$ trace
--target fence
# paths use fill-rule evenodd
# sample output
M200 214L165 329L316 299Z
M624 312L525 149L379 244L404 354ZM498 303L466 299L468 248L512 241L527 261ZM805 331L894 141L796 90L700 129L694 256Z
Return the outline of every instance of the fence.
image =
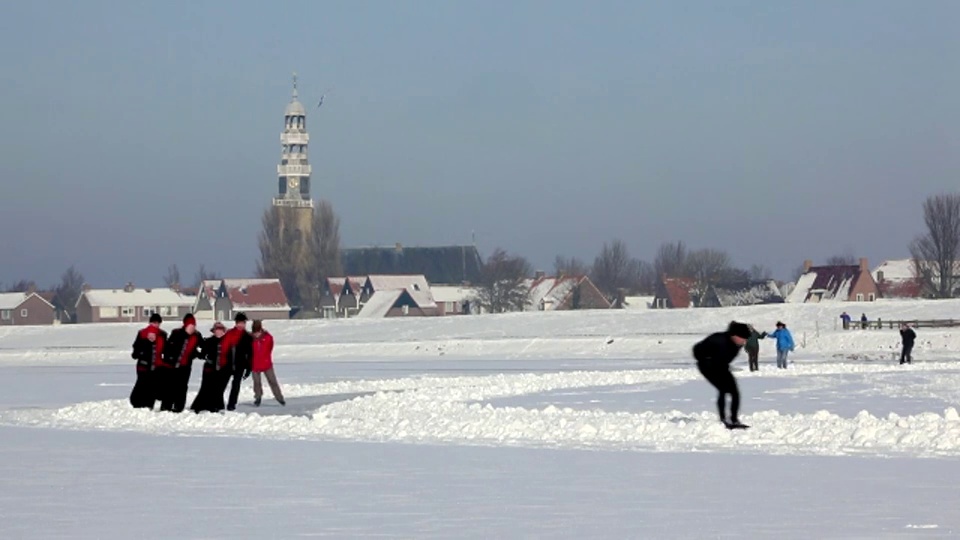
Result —
M948 319L936 319L922 320L918 319L902 320L887 320L877 319L864 322L851 320L848 327L843 328L849 330L878 329L888 328L891 329L897 329L903 324L908 324L915 328L947 328L960 326L960 320Z

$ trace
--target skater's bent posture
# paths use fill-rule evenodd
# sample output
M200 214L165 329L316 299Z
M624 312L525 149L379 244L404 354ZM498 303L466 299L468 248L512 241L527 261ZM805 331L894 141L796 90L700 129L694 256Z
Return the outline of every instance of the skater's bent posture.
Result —
M736 381L730 370L730 365L737 356L751 334L751 330L748 325L734 321L729 324L728 328L725 332L715 333L693 346L693 354L697 362L697 366L702 375L719 391L717 403L720 420L729 427L745 427L738 419L740 397ZM731 394L730 423L726 419L726 394Z

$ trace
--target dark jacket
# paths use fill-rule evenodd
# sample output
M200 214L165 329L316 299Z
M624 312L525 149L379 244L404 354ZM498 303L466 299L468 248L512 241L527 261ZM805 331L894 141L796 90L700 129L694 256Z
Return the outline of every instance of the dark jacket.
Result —
M249 371L252 366L253 342L252 335L248 332L235 327L228 331L224 336L221 342L219 363L220 369L228 369L235 372L245 371Z
M722 367L726 368L736 357L739 353L741 348L733 342L729 333L725 332L714 333L698 343L693 348L693 354L699 365L714 367Z
M916 333L910 328L905 328L907 329L900 330L901 338L903 345L907 346L911 346L914 344L916 337Z
M219 363L219 359L221 355L220 346L221 338L219 338L214 335L204 339L202 347L201 356L204 360L204 371L215 371L220 369Z
M162 357L165 343L167 339L167 333L163 330L157 327L151 325L139 331L133 345L133 349L131 357L137 361L137 366L136 368L138 372L149 371L153 371L158 364L162 363ZM152 343L147 336L152 333L157 337Z
M170 333L164 348L162 367L168 368L191 367L193 359L200 358L203 339L198 332L190 335L182 328L177 328Z
M765 338L767 334L765 331L761 333L753 330L744 347L746 349L752 351L759 351L759 340Z

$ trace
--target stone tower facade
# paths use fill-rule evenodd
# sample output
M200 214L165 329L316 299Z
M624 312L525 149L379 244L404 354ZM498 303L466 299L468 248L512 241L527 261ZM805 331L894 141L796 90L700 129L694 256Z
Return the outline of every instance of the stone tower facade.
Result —
M309 137L306 124L306 110L298 99L297 76L294 72L292 97L284 112L284 130L280 136L282 150L280 163L277 167L278 179L278 191L272 202L280 217L281 235L293 234L295 239L300 240L308 238L311 233L313 218L314 203L311 197L311 166L308 160L308 147Z

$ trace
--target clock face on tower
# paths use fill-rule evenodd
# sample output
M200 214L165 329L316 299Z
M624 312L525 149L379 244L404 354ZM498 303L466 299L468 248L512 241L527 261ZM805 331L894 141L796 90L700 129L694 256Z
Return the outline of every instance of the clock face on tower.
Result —
M299 179L296 177L291 177L289 178L288 179L288 188L291 190L295 190L298 188L299 184Z

